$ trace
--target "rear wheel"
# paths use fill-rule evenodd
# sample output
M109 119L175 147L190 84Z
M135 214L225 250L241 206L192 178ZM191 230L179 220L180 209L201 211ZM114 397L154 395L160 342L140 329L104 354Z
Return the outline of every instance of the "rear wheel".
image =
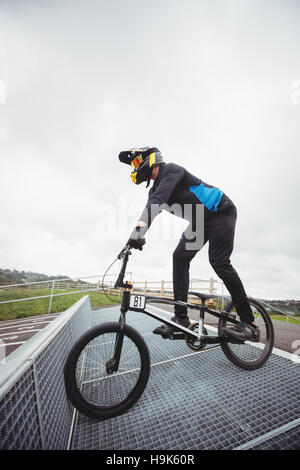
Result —
M139 399L147 384L150 371L150 358L148 348L144 340L138 332L127 324L122 331L123 337L120 359L118 369L114 370L115 345L120 336L120 323L105 323L92 328L84 333L74 345L70 352L65 365L64 374L67 395L74 407L87 416L99 419L107 419L121 414L131 407Z
M260 339L259 343L247 341L242 344L236 344L224 342L221 343L221 347L228 359L236 365L244 369L252 370L261 367L266 361L271 354L274 342L274 332L272 322L269 315L261 304L254 299L248 298L255 320L255 324L260 328ZM222 336L222 329L226 326L233 326L233 324L225 318L219 318L218 331L219 336ZM226 308L227 312L234 316L239 320L239 317L232 302Z

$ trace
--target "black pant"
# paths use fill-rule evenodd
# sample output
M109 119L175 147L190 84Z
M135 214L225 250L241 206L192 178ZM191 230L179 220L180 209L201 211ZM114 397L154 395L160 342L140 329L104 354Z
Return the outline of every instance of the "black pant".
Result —
M250 322L255 321L248 301L246 293L242 283L236 271L231 264L230 259L233 250L235 226L236 222L237 214L236 208L230 200L230 205L223 211L212 214L205 222L204 227L204 242L202 246L208 241L209 243L209 262L218 276L224 283L229 292L236 307L237 312L240 317L241 321ZM188 240L184 232L176 249L173 254L173 279L174 299L177 300L187 301L187 297L189 286L189 274L190 262L201 248L195 249L186 249L186 242L192 242ZM186 309L181 307L175 306L175 314L182 314L186 313Z

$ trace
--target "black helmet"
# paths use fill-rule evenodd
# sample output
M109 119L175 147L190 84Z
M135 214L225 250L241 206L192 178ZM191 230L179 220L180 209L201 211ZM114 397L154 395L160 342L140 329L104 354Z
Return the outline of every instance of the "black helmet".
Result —
M134 169L131 174L131 179L135 184L139 184L147 180L147 187L149 184L153 165L163 162L163 158L160 152L157 148L153 147L143 147L141 148L136 148L125 151L122 151L119 155L119 160L122 162L132 166Z

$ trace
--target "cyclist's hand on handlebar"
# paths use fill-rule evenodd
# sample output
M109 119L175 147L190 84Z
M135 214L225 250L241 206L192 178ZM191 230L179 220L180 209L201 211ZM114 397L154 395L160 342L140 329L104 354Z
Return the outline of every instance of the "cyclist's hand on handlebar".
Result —
M146 241L143 235L144 235L144 231L142 227L138 226L137 226L131 235L128 241L127 240L127 245L135 249L143 250L143 246L146 242Z
M146 242L145 238L143 236L139 236L136 238L131 238L127 241L127 245L128 245L133 248L136 249L142 250L143 248L143 246Z

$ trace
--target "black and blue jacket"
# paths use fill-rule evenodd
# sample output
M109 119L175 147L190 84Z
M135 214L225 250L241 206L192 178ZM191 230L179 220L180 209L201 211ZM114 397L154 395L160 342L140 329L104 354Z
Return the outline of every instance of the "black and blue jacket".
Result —
M191 221L190 217L185 216L184 206L189 205L193 208L202 203L204 207L204 221L208 219L212 214L217 214L223 212L226 207L232 204L231 200L218 188L210 185L188 172L185 168L173 163L162 163L159 172L158 176L150 190L148 200L145 208L139 220L145 222L147 227L144 233L149 228L156 215L164 209L169 210L170 207L177 204L182 208L182 217Z

